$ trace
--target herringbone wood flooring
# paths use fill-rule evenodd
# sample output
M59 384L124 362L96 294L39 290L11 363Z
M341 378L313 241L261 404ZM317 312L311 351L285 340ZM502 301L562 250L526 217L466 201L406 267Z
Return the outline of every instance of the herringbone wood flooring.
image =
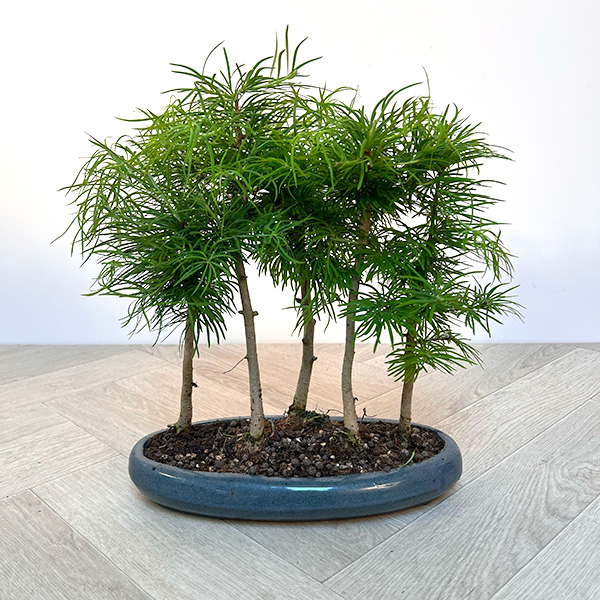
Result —
M482 345L483 367L471 367L451 377L433 372L417 381L414 420L440 427L456 439L464 457L464 477L450 493L431 504L375 518L298 524L224 521L184 515L161 508L143 498L128 479L126 456L137 439L176 420L180 371L178 351L175 346L0 346L0 599L249 600L391 599L598 600L600 589L600 345ZM247 415L247 382L244 364L225 374L245 353L239 344L202 348L195 366L195 418ZM400 390L385 373L384 356L360 345L356 353L355 386L359 415L397 418ZM300 357L299 344L273 344L259 347L266 414L278 414L289 405ZM311 392L311 408L334 413L340 410L339 375L343 348L333 344L319 346Z

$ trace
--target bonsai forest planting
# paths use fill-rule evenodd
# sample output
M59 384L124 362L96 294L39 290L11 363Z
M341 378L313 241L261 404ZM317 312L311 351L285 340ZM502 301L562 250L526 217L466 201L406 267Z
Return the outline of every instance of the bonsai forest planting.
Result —
M461 332L483 330L519 309L512 297L510 255L502 243L498 224L489 218L487 209L499 201L488 193L493 186L479 172L484 163L506 159L504 150L488 143L486 135L455 106L437 108L419 84L396 88L371 107L360 106L358 96L351 88L329 89L310 84L305 74L314 59L300 60L302 45L290 47L286 31L285 42L272 55L250 66L234 62L223 47L216 47L199 70L175 64L180 86L169 91L169 102L159 113L143 109L129 127L134 132L111 142L92 138L93 152L69 188L75 208L73 248L100 267L92 293L125 297L131 301L124 323L135 331L146 328L162 336L173 330L181 331L182 369L180 412L169 426L144 442L144 455L155 464L183 470L300 481L399 471L429 462L446 444L435 430L412 425L411 406L419 375L435 368L446 372L478 362L478 354ZM256 321L260 316L247 272L250 263L287 294L295 315L299 365L296 388L286 413L275 419L264 418ZM193 395L198 403L212 401L194 384L193 357L202 351L199 340L217 344L227 339L226 323L243 318L246 346L243 368L248 368L249 417L193 424ZM355 343L388 344L387 373L398 383L398 420L390 423L358 418L353 383ZM345 322L344 362L338 379L344 420L307 410L313 370L318 369L314 348L315 330L334 319Z

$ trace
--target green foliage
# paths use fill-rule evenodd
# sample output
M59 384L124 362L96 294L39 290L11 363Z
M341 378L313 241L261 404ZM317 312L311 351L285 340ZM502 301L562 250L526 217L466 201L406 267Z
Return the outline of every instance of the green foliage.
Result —
M518 306L511 298L512 287L501 280L512 275L511 257L503 245L495 222L485 217L484 212L498 200L482 192L490 182L478 178L480 166L488 159L505 158L498 149L488 145L476 126L470 126L457 110L436 115L428 99L420 99L411 106L410 133L403 148L406 161L398 177L406 180L403 211L390 212L368 245L362 248L362 260L367 264L365 285L358 299L348 304L343 311L359 323L357 334L364 338L374 338L376 346L386 333L394 346L388 358L389 372L398 379L409 380L416 378L421 371L432 368L450 372L457 366L475 363L477 352L455 332L462 324L474 331L481 326L489 335L491 323L500 321L501 316L518 313Z
M93 294L110 294L131 299L126 323L162 332L193 319L196 342L201 331L219 340L225 335L226 316L235 310L236 263L252 258L277 286L291 286L300 330L311 318L349 316L357 322L357 336L378 343L388 335L394 345L388 359L390 373L398 379L411 380L426 368L448 370L477 361L477 354L457 332L461 326L490 332L490 325L519 310L507 281L512 275L511 257L500 239L499 224L486 217L486 211L498 201L486 193L490 182L480 178L480 167L490 159L505 159L501 149L488 144L478 125L470 125L456 108L437 113L428 97L411 96L413 85L388 93L371 111L344 100L347 88L332 91L306 86L300 71L313 60L299 61L300 44L292 49L286 32L283 47L248 68L233 62L223 48L223 69L207 74L208 57L202 71L176 64L173 72L184 76L188 84L168 91L175 96L159 114L144 110L135 122L135 133L111 144L93 139L94 151L68 190L76 196L75 243L86 260L92 258L101 264Z
M144 326L161 332L186 322L189 314L196 327L195 340L202 331L219 339L224 336L225 317L234 310L233 300L236 287L235 264L248 255L260 258L266 252L290 260L285 232L296 224L282 211L263 211L260 191L283 180L290 169L269 157L290 117L292 105L297 96L298 46L291 52L286 31L285 49L245 70L242 65L231 65L227 52L223 49L225 69L209 75L179 64L174 71L193 78L192 86L169 90L178 94L159 114L142 109L135 135L119 138L113 145L92 139L95 151L68 190L76 195L75 241L86 261L92 257L101 264L93 294L110 294L132 299L125 323L134 323L136 330Z
M234 207L219 202L212 191L203 187L201 174L193 172L180 143L186 136L182 127L177 136L170 130L167 137L161 130L162 119L158 116L154 121L155 129L146 131L137 139L123 137L111 146L95 140L96 150L70 189L78 194L77 241L85 258L93 256L101 265L94 293L121 296L132 300L126 321L160 331L185 322L189 311L198 327L219 338L223 333L225 315L231 311L233 280L231 273L231 253L240 247L235 232L225 232L228 222L237 220Z

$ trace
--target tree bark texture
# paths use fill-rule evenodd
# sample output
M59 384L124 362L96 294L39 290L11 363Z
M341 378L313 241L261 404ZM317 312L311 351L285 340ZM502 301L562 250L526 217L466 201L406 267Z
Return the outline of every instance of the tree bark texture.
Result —
M352 377L353 363L355 351L355 337L356 329L354 320L349 315L346 319L345 345L341 380L344 421L344 426L354 436L358 437L358 426L352 382ZM371 208L367 206L365 212L361 217L359 227L362 239L366 241L371 225L372 212ZM352 280L349 295L349 304L358 298L358 294L360 282L360 278L357 274ZM358 272L360 265L358 258L355 262L355 267Z
M404 380L402 391L401 406L399 427L401 436L406 439L410 436L412 420L411 414L412 412L412 399L414 384L414 377L413 379Z
M236 269L242 305L242 312L244 321L246 344L246 357L248 365L250 401L250 437L255 441L262 439L264 431L264 413L262 399L262 394L254 320L256 314L252 308L243 258L236 264Z
M352 382L352 377L353 363L355 351L355 320L349 317L346 318L345 339L345 344L342 371L342 378L341 382L343 407L344 423L345 428L354 436L358 436L358 426ZM358 296L359 280L357 276L352 279L352 286L349 295L349 302L356 300Z
M401 437L406 439L410 436L412 420L412 400L414 384L416 378L412 369L406 373L403 384L401 402L399 429ZM414 339L407 333L405 352L406 357L413 352L414 344Z
M175 427L177 433L188 433L191 427L193 410L192 398L193 384L193 373L194 339L194 323L188 318L184 339L183 354L182 377L182 384L180 400L180 415Z
M290 412L302 410L306 410L308 396L313 367L316 358L314 355L314 335L316 323L316 319L312 318L305 322L302 343L302 357L300 370L294 397ZM310 302L309 287L307 282L303 282L301 289L302 297L301 302L301 306L305 319L310 306Z

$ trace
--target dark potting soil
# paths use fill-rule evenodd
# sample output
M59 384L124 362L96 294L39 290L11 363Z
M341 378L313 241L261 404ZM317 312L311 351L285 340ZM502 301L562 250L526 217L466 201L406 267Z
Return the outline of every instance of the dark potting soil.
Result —
M360 444L350 443L341 423L332 421L325 415L307 412L302 416L293 414L279 420L267 420L263 443L257 448L248 444L249 420L220 421L194 425L189 434L176 434L172 428L151 438L144 451L146 457L155 461L191 470L238 473L285 477L317 477L391 470L412 462L420 462L440 452L444 446L443 440L434 432L413 427L408 441L400 438L397 425L378 421L359 423Z

